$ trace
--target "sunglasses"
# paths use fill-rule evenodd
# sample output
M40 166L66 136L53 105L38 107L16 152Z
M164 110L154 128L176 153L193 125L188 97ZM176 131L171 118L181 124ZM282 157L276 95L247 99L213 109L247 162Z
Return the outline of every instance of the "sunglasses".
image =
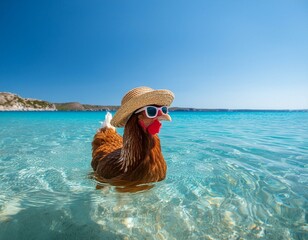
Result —
M168 107L166 106L159 107L153 106L146 106L136 111L135 113L139 113L145 110L146 116L149 118L153 118L157 117L159 110L161 110L161 111L164 115L168 113Z

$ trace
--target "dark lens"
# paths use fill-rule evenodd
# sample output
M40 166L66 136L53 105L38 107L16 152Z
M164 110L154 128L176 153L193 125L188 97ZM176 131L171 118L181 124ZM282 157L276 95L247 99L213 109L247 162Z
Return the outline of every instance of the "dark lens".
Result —
M148 108L147 106L147 113L149 117L155 117L157 113L157 109L158 108L149 106Z
M168 112L168 107L165 106L161 108L163 114L167 114Z

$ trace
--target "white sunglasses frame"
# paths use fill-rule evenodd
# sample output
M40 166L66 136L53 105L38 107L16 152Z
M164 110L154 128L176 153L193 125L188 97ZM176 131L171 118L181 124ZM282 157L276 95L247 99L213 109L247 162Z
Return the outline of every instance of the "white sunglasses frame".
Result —
M168 110L169 110L168 106L163 106L159 107L150 105L143 107L135 112L135 113L139 113L143 111L145 111L146 116L149 118L153 118L157 117L159 110L161 111L163 115L167 115L169 111ZM153 107L157 109L156 114L156 115L152 117L150 116L148 116L148 114L146 110L148 107ZM167 109L167 113L163 113L162 108L164 107L168 108Z

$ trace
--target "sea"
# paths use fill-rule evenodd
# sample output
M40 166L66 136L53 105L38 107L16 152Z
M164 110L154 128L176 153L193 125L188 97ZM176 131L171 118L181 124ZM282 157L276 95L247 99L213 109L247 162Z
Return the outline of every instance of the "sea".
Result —
M98 190L91 166L91 144L93 137L105 116L105 112L0 112L0 240L57 239L162 239L172 240L185 239L308 239L308 111L231 111L229 112L170 112L173 122L164 122L159 136L161 140L162 151L168 167L166 180L156 183L152 189L133 193L121 193L110 185ZM118 129L119 133L123 135L123 129Z

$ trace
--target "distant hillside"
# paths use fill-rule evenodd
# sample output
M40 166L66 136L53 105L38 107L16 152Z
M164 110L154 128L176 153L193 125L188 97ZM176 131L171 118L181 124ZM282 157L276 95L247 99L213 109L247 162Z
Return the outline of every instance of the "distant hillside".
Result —
M57 110L64 111L83 111L84 109L83 105L77 102L71 102L67 103L55 103L55 105L57 109Z
M16 94L5 92L0 92L0 111L53 111L57 110L54 104L50 103L49 102L40 100L27 98L23 98L19 96Z
M116 106L105 106L97 105L81 104L77 102L71 102L67 103L55 103L57 110L62 111L107 111L105 110L111 111L115 111L120 107Z

